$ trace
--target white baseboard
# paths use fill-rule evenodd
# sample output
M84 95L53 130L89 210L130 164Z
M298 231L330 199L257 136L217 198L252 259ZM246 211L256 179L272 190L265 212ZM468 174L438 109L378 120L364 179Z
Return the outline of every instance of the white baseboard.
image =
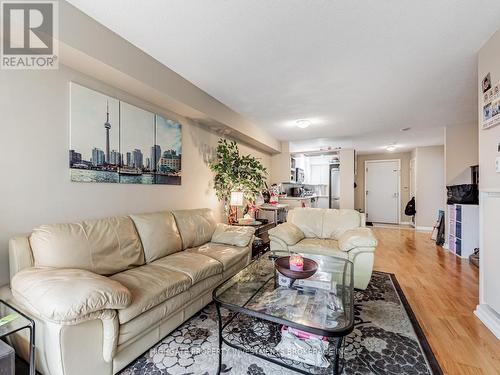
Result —
M433 227L417 226L416 225L416 230L419 231L421 231L432 232L434 228Z
M400 225L411 225L411 223L406 221L404 222L400 222Z
M475 312L474 313L489 330L500 340L500 316L493 311L488 305L484 304L477 305Z

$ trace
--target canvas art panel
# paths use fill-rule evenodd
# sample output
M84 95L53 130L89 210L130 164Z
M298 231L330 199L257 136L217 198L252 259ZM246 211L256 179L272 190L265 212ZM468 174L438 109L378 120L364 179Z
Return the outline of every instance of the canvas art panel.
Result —
M182 166L181 160L182 150L182 129L179 123L156 114L156 141L154 149L155 153L155 171L156 183L165 184L180 184L180 178Z
M71 180L77 182L131 183L142 184L181 184L182 156L182 126L179 122L151 112L72 82L70 89L71 94L69 167L71 172Z
M120 109L120 150L123 155L123 160L119 169L120 183L135 183L150 184L154 183L154 178L150 166L149 151L154 144L155 140L155 116L154 114L127 103L121 102Z
M118 163L114 163L112 156L119 148L119 118L120 104L118 100L80 85L72 83L70 88L71 94L70 112L71 116L69 162L72 181L83 182L96 182L119 183Z

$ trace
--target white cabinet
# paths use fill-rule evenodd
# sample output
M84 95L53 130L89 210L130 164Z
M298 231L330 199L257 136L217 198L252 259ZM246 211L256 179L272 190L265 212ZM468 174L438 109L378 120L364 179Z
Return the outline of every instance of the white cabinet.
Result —
M318 199L317 200L318 204L317 203L318 208L329 208L329 197L327 196L320 196L316 198Z
M327 164L311 164L310 167L310 171L309 180L310 184L323 184L325 185L329 183L329 165Z
M473 253L474 249L479 247L479 205L468 205L456 204L454 205L448 205L447 231L448 237L447 241L449 250L458 256L466 258Z

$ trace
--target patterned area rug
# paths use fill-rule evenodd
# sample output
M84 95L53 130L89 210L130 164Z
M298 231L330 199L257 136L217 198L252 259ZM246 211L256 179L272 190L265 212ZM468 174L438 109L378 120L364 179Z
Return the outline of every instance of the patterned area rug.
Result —
M394 276L394 275L374 271L369 287L364 291L356 291L355 299L356 305L356 325L354 331L346 337L343 353L345 359L343 373L347 375L390 374L425 375L440 375L442 372ZM216 375L218 359L218 337L217 316L214 304L210 304L124 370L121 375L158 375L162 374L175 375L185 374L200 375ZM283 375L296 373L256 357L223 345L223 365L221 374L242 375ZM271 343L279 339L279 335L271 334L277 330L269 326L269 339Z

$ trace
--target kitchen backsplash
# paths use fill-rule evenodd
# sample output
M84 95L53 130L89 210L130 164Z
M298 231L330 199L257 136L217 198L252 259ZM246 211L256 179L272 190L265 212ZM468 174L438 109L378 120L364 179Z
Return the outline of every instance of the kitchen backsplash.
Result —
M291 192L292 188L297 187L301 187L306 191L310 191L314 193L316 195L328 195L328 185L305 184L291 183L285 182L287 183L281 183L281 191L289 196L293 195L292 194Z

